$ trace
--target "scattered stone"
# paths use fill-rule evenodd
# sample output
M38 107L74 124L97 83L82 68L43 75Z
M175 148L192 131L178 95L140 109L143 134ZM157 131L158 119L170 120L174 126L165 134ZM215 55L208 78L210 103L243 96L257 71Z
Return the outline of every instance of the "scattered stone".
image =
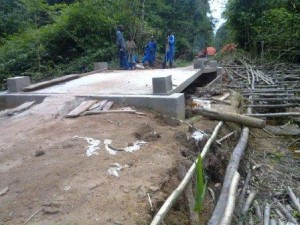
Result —
M41 156L45 154L45 151L41 150L37 150L36 152L35 150L35 157L37 157Z
M152 126L147 123L142 123L136 132L134 132L134 136L139 140L144 140L148 142L154 141L158 140L161 136L160 134L156 132Z
M2 196L8 193L9 189L10 188L6 187L0 192L0 196Z

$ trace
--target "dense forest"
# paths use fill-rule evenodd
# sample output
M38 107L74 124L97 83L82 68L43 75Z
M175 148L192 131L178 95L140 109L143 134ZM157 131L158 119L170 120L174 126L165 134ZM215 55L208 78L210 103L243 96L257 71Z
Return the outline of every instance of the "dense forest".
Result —
M0 0L0 52L0 84L8 77L22 75L30 76L35 81L65 74L76 73L91 70L94 61L106 61L110 62L118 58L115 43L115 32L117 25L122 24L125 28L125 38L133 36L142 55L144 46L152 34L155 36L159 46L159 52L164 53L163 44L168 30L172 30L176 37L176 56L186 59L192 59L196 49L204 48L205 41L212 40L213 30L212 18L208 18L209 6L207 0L134 0L128 1L122 0L15 0Z
M299 61L300 49L300 0L229 0L223 16L228 20L218 31L214 38L213 31L213 18L210 18L208 0L87 0L0 0L0 84L4 84L6 77L25 75L36 81L67 74L76 73L92 70L93 61L107 61L113 64L117 58L117 53L115 43L115 29L118 24L123 24L125 28L125 38L133 36L138 46L140 55L143 54L143 47L152 35L156 37L160 54L164 52L163 44L168 30L172 30L176 37L176 59L191 60L195 54L207 44L214 45L218 48L230 42L238 43L238 48L250 52L253 56L257 56L266 60Z
M276 60L296 62L300 62L300 0L229 0L224 15L227 19L227 23L218 30L216 39L218 43L233 41L237 43L238 47L266 60Z

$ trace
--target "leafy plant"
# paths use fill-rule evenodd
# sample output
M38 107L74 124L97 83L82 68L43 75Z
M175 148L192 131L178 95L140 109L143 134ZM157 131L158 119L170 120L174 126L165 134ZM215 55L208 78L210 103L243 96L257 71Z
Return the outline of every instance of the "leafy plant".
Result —
M203 168L201 155L199 155L197 160L196 167L196 199L194 211L200 211L202 207L202 204L204 200L207 187L207 182L204 178Z

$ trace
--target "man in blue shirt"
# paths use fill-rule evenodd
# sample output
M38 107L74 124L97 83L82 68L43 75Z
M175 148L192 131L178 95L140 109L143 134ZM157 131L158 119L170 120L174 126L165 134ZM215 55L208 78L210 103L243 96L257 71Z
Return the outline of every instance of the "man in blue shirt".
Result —
M151 67L154 66L155 60L156 58L157 44L156 44L154 36L153 37L152 35L150 40L147 44L145 50L145 55L142 60L143 65L145 62L149 62L149 64Z
M124 29L123 25L119 25L117 28L116 35L116 43L119 53L120 63L120 67L123 69L128 69L128 64L126 58L126 45L125 40L123 36L123 33Z
M168 36L166 42L166 51L163 63L163 68L166 68L167 63L169 62L170 69L172 67L174 59L175 49L175 37L172 32L173 31L169 31L168 34Z

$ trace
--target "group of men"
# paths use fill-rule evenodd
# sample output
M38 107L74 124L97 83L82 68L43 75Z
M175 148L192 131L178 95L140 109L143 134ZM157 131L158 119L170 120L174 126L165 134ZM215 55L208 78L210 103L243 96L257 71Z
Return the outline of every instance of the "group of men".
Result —
M134 69L138 61L138 58L136 54L136 45L132 37L129 37L129 39L126 43L123 35L124 29L123 25L118 25L116 33L116 44L118 49L120 62L120 67L123 69ZM166 68L168 63L171 68L173 65L175 49L175 37L170 30L166 39L165 48L165 53L162 68ZM157 44L153 35L150 39L145 48L145 54L142 60L142 64L149 63L150 66L153 67L156 59Z

